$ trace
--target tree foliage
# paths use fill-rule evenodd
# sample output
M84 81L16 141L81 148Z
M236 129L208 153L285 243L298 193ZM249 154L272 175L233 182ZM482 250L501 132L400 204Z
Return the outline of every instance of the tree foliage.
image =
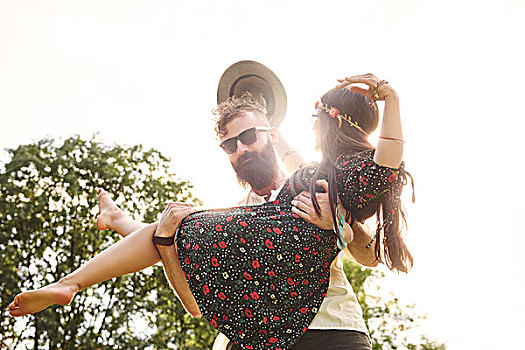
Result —
M363 316L367 325L372 340L373 350L386 350L397 349L420 350L445 350L445 345L431 340L424 336L422 336L416 341L408 339L408 334L411 329L417 326L417 324L425 318L414 313L413 306L401 306L399 300L392 294L385 297L379 293L381 278L385 276L377 270L373 270L359 265L346 259L344 266L345 273L355 292L358 300L363 310Z
M95 223L97 212L97 187L104 187L109 193L118 194L117 202L131 217L148 222L155 221L169 199L200 204L190 193L191 185L169 172L169 160L153 149L145 151L140 147L107 146L94 139L86 140L73 136L61 143L48 139L9 150L10 160L3 165L0 174L0 288L1 301L0 347L21 348L60 348L64 349L131 348L167 348L208 349L216 332L204 319L194 319L186 314L180 303L168 286L160 266L109 281L78 293L72 303L65 307L51 307L36 314L16 319L8 316L7 307L15 295L22 290L34 289L55 282L119 239L115 232L98 232Z

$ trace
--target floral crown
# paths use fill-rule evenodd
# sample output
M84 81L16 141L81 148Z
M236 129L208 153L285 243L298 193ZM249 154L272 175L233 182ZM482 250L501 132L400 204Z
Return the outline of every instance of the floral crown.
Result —
M328 113L329 117L333 119L338 119L339 124L339 128L341 128L342 124L342 120L344 120L357 129L363 133L367 135L367 134L358 124L358 123L352 120L351 116L344 114L340 114L339 110L335 107L332 107L324 105L321 101L317 101L315 104L315 110L317 111L322 110Z

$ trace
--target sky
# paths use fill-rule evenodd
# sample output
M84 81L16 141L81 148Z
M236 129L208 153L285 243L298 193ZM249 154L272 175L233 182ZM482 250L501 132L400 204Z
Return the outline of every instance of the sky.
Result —
M399 94L404 128L406 169L415 177L416 203L410 203L411 190L407 187L403 196L409 216L407 243L414 256L415 266L407 276L388 273L381 286L427 315L424 333L448 345L448 349L485 349L516 348L522 343L519 337L525 326L525 255L520 252L525 243L522 221L524 189L519 177L523 170L524 111L522 105L525 77L523 45L525 0L451 1L410 0L330 1L138 1L134 0L94 1L48 1L0 0L0 160L8 159L5 148L12 148L48 137L63 139L77 134L87 138L95 134L105 143L138 144L157 149L172 159L172 171L194 185L193 193L203 200L205 207L224 207L243 197L226 155L220 149L213 130L213 115L218 81L227 66L245 59L260 61L275 72L286 88L289 111L280 129L290 143L309 160L317 159L309 117L319 96L336 84L336 78L371 72L390 83Z

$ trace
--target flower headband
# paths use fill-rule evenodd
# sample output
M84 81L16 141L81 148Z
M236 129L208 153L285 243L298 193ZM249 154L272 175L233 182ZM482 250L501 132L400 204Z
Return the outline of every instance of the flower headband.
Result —
M359 126L357 122L352 121L352 120L351 116L344 114L340 114L338 108L334 107L325 106L321 101L317 101L315 104L315 109L316 111L321 110L323 110L328 113L329 117L333 119L338 119L339 124L339 128L341 128L342 124L342 120L344 120L357 129L363 133L367 135L367 133Z

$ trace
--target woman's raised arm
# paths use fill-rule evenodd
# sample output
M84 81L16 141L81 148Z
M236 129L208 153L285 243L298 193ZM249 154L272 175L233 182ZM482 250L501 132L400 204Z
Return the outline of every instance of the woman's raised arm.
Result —
M403 146L404 142L403 138L398 96L395 90L385 81L380 79L369 73L364 75L358 75L337 80L341 83L337 88L342 88L350 85L350 91L363 95L374 101L385 101L385 105L383 115L378 144L374 156L374 162L380 165L393 168L398 168L401 163L403 155ZM361 88L352 84L364 84L368 86L368 89Z

